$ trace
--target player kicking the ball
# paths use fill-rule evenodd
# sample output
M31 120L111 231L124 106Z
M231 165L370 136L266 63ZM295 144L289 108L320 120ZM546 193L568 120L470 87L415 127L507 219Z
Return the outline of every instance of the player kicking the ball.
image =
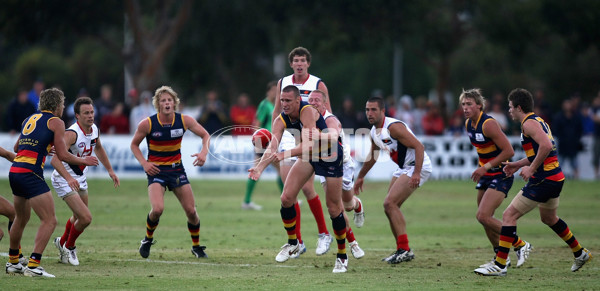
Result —
M55 156L50 162L55 169L51 177L52 184L58 196L63 199L72 211L72 215L67 221L63 235L55 238L54 243L59 251L60 262L77 266L79 263L75 241L91 222L92 216L88 206L88 187L86 174L89 167L69 164L61 161ZM101 142L98 129L94 122L94 109L92 100L88 97L79 97L74 104L76 123L72 125L65 131L64 138L65 143L68 147L69 152L80 157L91 156L94 151L98 159L105 167L116 189L120 184L119 179L113 170L110 162Z
M294 156L299 157L290 170L289 179L286 179L281 197L281 217L288 236L288 241L276 257L276 261L282 262L298 254L300 247L296 232L297 213L295 207L298 195L304 184L315 174L325 176L327 181L326 198L329 214L331 218L338 249L333 273L347 272L348 261L345 247L346 229L346 223L344 218L342 201L343 151L337 130L328 130L325 121L318 111L307 103L301 101L300 93L297 87L291 84L283 89L279 100L283 112L274 120L272 128L273 139L258 165L249 170L249 177L255 180L259 178L266 166L276 159L280 161L287 157ZM300 144L289 151L277 152L280 140L285 130L297 135L300 140ZM314 143L319 141L320 146L314 146Z

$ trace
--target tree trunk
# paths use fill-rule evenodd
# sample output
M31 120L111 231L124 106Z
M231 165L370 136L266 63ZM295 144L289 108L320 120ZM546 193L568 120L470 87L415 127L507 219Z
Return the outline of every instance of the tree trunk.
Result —
M155 22L153 28L147 28L143 26L143 16L141 12L140 4L138 0L127 0L125 3L125 11L127 19L126 24L132 35L133 41L126 43L123 51L126 70L132 74L133 85L140 92L146 90L152 90L158 86L161 80L161 75L164 71L164 61L169 51L175 43L190 15L192 4L192 0L184 0L173 17L169 17L168 12L174 10L173 6L177 5L179 2L174 1L170 2L161 2L157 5L155 13Z

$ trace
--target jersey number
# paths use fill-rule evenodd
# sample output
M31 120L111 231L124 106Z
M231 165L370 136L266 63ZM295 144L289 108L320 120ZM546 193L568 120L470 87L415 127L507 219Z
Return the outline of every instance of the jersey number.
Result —
M28 135L34 131L35 130L37 121L42 117L42 114L35 114L30 117L27 122L24 126L22 130L22 134L24 135Z

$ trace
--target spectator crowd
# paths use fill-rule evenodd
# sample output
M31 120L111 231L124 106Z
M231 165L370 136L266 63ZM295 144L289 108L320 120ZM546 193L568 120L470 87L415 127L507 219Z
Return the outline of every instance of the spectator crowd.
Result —
M553 136L557 140L561 163L567 164L573 169L572 176L578 178L577 154L583 150L582 137L589 136L593 139L593 163L596 170L596 177L600 178L600 92L592 98L582 98L577 92L563 99L560 109L554 110L545 98L543 90L534 91L535 107L534 111L551 125ZM450 136L461 137L465 135L465 119L457 98L445 96L446 105L443 111L435 94L413 97L406 95L400 97L388 96L386 100L386 115L406 122L416 135L433 136ZM87 96L93 98L95 105L95 119L102 134L132 134L140 121L156 112L152 102L153 93L149 91L139 92L135 89L130 90L124 98L115 98L112 86L106 83L100 87L97 99L83 87L74 98L68 99L63 118L67 127L75 122L73 103L76 97ZM180 105L180 112L194 117L211 135L228 126L233 126L231 130L223 133L235 135L250 135L254 132L251 128L256 114L256 107L247 93L240 93L230 108L221 98L218 91L213 89L208 91L202 96L189 99L198 103L193 106L185 104L185 97ZM36 111L40 92L46 88L43 80L36 79L29 90L23 88L18 90L16 95L5 108L4 120L4 129L11 134L20 133L22 121ZM520 135L520 125L509 118L506 96L500 92L496 92L486 99L485 112L496 120L507 135ZM355 104L353 96L344 96L340 106L332 108L345 129L370 128L362 108L362 104ZM375 90L372 95L383 97L381 90Z

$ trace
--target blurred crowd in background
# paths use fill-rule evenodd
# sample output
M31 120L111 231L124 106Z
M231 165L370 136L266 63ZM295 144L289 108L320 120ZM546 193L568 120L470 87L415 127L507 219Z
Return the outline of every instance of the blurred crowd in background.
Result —
M551 126L553 136L559 142L559 153L562 158L562 163L568 163L575 171L574 176L577 177L577 154L583 150L582 136L593 136L595 159L600 155L600 92L595 96L585 96L575 93L565 97L560 104L550 104L544 99L544 90L538 90L534 92L535 104L535 112ZM111 84L106 84L91 92L84 88L80 89L78 95L71 98L67 97L65 108L62 118L68 127L75 122L73 103L76 98L83 96L91 97L95 104L95 121L102 134L132 134L141 120L156 113L152 102L153 92L147 91L139 92L135 89L130 90L124 97L116 96ZM465 135L465 119L458 100L449 94L446 99L446 112L441 112L436 97L423 95L414 97L406 95L396 98L392 95L385 97L381 90L374 90L371 95L383 97L386 101L386 115L405 121L417 136L450 136L461 137ZM210 90L201 96L180 96L179 112L192 116L212 134L227 126L236 126L231 135L252 135L253 129L243 127L256 125L256 105L251 103L252 98L245 93L233 98L222 98L217 90ZM21 88L7 106L4 116L4 130L12 134L20 132L22 121L36 111L40 92L47 87L43 80L37 79L29 89ZM520 124L512 120L508 114L508 104L505 93L495 92L486 97L485 112L496 119L505 133L510 136L520 135ZM332 104L333 110L345 129L370 128L362 109L363 104L355 104L351 96L345 96L341 105ZM234 104L227 104L222 100L235 100Z

